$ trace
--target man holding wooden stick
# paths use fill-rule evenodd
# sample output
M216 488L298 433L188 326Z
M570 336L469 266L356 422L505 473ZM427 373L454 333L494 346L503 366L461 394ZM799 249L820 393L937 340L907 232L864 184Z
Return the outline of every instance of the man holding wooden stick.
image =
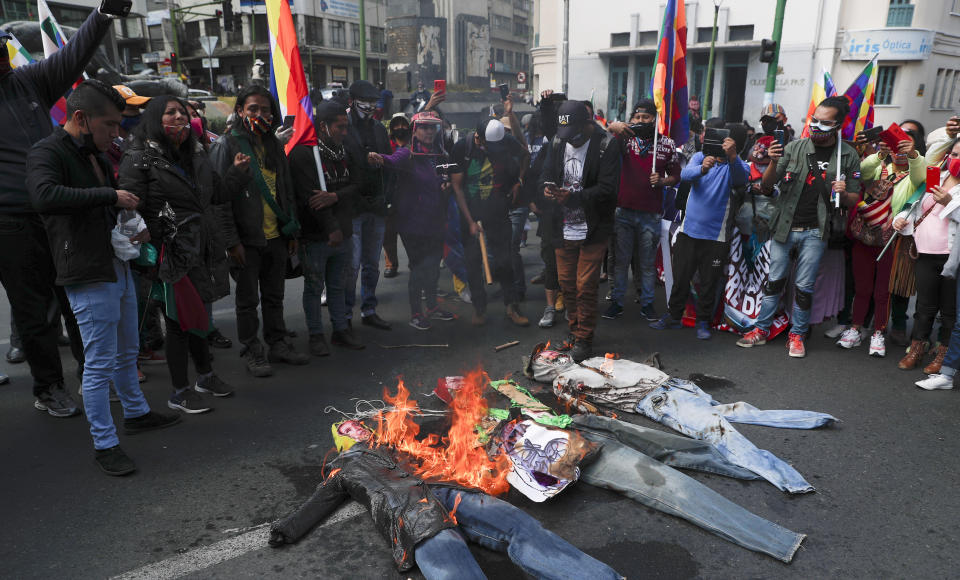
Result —
M461 140L453 147L452 158L456 165L451 171L451 179L462 218L461 227L470 291L475 312L471 322L476 326L484 325L486 318L487 297L485 286L495 280L500 283L507 316L517 326L529 326L529 320L520 311L518 290L514 283L510 244L512 234L509 211L522 186L521 178L527 163L528 151L515 139L506 133L504 125L496 119L485 119L479 124L475 133Z

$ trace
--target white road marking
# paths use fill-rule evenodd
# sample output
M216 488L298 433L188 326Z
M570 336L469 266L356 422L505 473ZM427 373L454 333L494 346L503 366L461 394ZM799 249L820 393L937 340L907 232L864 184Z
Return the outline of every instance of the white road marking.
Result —
M216 565L268 546L269 530L269 523L265 523L243 534L160 561L113 577L110 580L166 580L178 578ZM320 527L326 527L362 514L366 509L357 502L350 502L328 518Z

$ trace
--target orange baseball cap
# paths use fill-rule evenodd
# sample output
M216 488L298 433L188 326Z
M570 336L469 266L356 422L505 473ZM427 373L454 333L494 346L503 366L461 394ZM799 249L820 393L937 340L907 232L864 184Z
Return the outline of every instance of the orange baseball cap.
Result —
M130 88L124 85L114 85L113 88L118 91L125 101L127 105L141 107L150 101L152 97L145 97L139 96Z

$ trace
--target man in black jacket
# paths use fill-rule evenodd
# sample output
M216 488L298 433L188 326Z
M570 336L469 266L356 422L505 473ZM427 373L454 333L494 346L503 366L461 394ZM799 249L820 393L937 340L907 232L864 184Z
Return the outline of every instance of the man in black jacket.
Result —
M618 142L593 121L583 103L578 101L564 101L557 110L558 131L549 147L539 185L546 201L544 220L548 236L555 248L558 277L565 301L570 334L565 343L565 348L572 348L571 356L578 362L590 356L598 312L597 299L600 270L608 238L612 235L619 182L621 161Z
M65 317L69 333L78 353L82 353L79 334L63 290L54 286L56 274L42 222L31 204L26 187L26 158L29 147L54 131L49 110L79 77L108 31L111 23L110 16L94 11L66 46L49 58L11 70L6 43L9 36L0 31L0 100L4 105L0 109L0 197L0 279L7 293L34 382L35 407L55 417L69 417L79 413L79 407L64 388L62 367L57 345L58 321L48 316L50 305L58 300Z
M140 200L129 191L116 189L110 163L103 154L118 134L124 101L116 90L100 81L88 80L76 88L67 100L68 123L32 147L27 159L27 186L33 206L42 216L56 266L56 284L64 286L82 335L86 361L83 377L84 406L94 441L95 459L103 471L111 475L124 475L135 471L135 464L120 448L110 409L109 392L112 383L123 405L125 433L132 434L168 426L179 421L179 416L152 412L139 386L136 365L139 349L136 293L128 259L121 259L112 236L118 222L116 209L134 210ZM144 230L130 238L137 242L149 241L149 233Z
M273 132L280 123L280 109L267 88L253 84L238 95L235 107L236 122L231 130L215 142L210 153L214 167L223 176L232 165L238 152L251 157L250 170L253 176L245 191L230 203L219 207L222 230L231 260L231 274L236 284L236 303L237 329L248 371L255 377L269 377L273 372L270 361L301 365L309 363L309 356L295 351L288 338L283 316L283 306L287 257L296 253L299 225L296 220L293 184L286 156ZM263 314L263 337L269 349L268 355L258 337L259 323L258 304Z
M346 109L337 101L325 101L318 106L315 119L319 150L324 176L324 184L320 183L313 146L299 145L292 149L289 158L302 230L300 240L301 260L304 272L303 307L310 338L310 353L314 356L328 356L330 352L323 330L321 296L326 288L328 309L333 329L331 340L335 345L358 350L365 348L347 325L343 280L345 268L349 260L349 247L352 235L352 202L359 189L360 172L345 152L343 145L348 125Z
M370 82L360 79L350 86L350 108L348 133L345 143L347 153L362 175L359 193L355 198L351 252L351 262L348 268L345 283L345 300L347 321L352 320L356 296L357 277L360 276L361 310L362 324L383 330L389 330L391 325L376 314L377 303L376 290L379 277L380 254L384 236L387 208L383 170L369 165L366 154L373 152L388 156L392 151L385 127L372 118L380 94Z

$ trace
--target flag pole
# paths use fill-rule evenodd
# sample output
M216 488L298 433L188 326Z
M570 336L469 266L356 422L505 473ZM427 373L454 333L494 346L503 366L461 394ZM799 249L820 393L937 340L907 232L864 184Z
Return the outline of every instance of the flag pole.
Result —
M658 109L656 116L654 127L654 131L652 151L653 158L652 159L652 173L656 173L657 149L658 138L659 128L659 111Z
M836 180L840 181L845 179L845 175L841 173L841 163L842 141L842 126L837 133L837 142L838 146L837 155ZM840 194L835 192L835 208L840 209Z
M320 185L321 191L327 191L327 187L323 170L321 157L318 145L314 145L312 147Z

